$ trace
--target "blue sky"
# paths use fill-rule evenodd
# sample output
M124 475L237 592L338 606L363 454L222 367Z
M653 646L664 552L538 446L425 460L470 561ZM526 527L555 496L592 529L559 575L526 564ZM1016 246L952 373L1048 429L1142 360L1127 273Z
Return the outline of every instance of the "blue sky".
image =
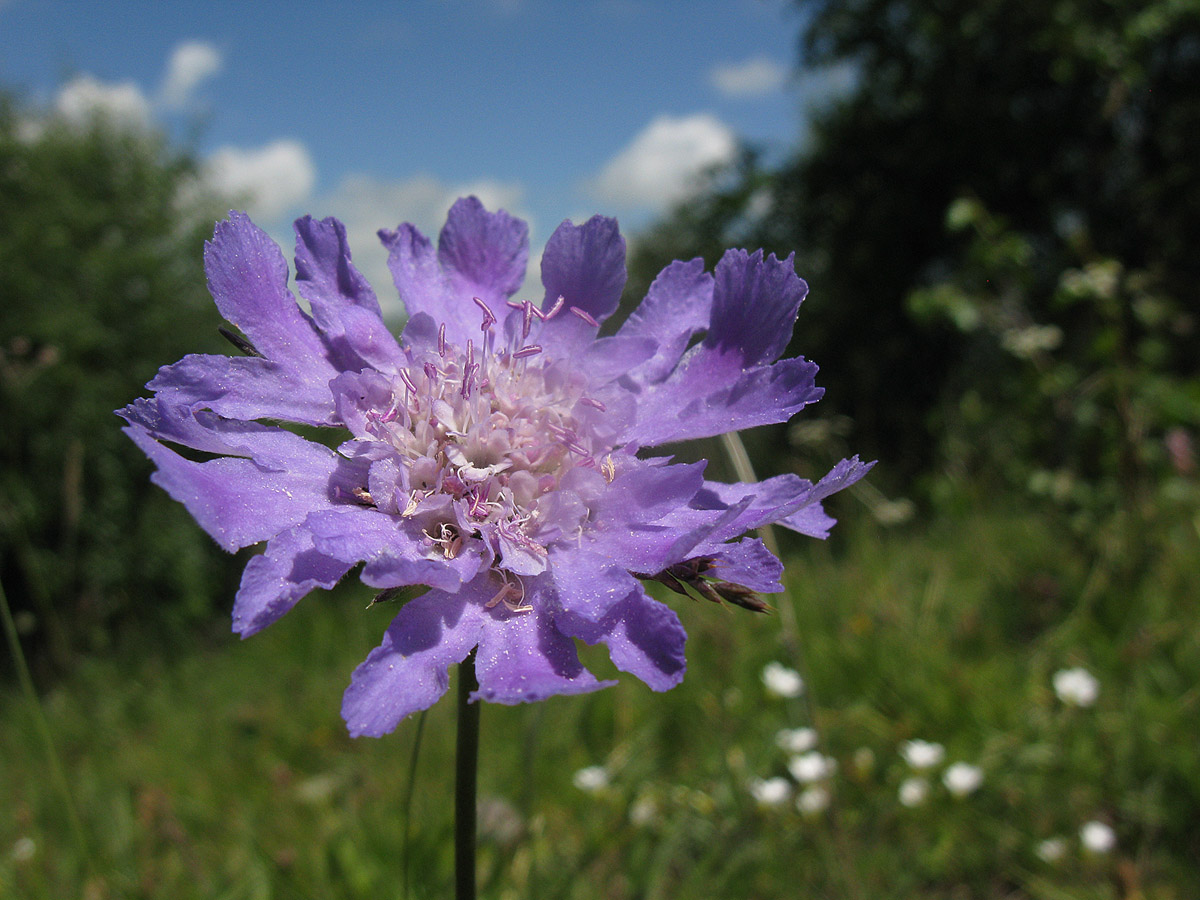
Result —
M45 109L81 116L97 106L115 111L136 126L161 126L181 140L191 135L213 184L242 193L251 214L281 240L296 214L336 215L347 223L357 258L374 280L382 271L382 258L374 249L373 230L411 220L432 235L455 196L468 191L530 220L535 254L558 222L599 212L617 216L627 231L646 223L694 185L696 171L730 156L738 139L782 153L801 133L801 102L821 86L792 77L800 19L785 0L415 0L411 2L134 2L78 0L0 0L0 82Z

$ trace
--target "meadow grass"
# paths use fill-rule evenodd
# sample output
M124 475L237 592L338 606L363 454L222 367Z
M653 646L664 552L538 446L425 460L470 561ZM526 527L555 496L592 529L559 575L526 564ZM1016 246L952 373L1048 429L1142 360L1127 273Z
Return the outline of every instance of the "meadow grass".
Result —
M1196 750L1200 636L1195 609L1200 542L1190 521L1162 531L1138 577L1096 587L1096 562L1075 551L1054 523L1027 513L992 510L888 532L855 514L827 544L786 543L788 593L801 637L797 653L781 640L780 619L670 597L689 631L689 673L680 688L658 696L630 677L595 695L483 710L480 764L480 892L483 897L592 898L1185 898L1200 893L1200 764ZM75 840L28 705L15 686L0 698L0 898L225 898L389 898L402 896L406 846L413 899L449 896L452 879L453 693L425 718L407 845L403 812L417 721L412 718L386 739L350 741L339 716L341 694L353 668L378 641L393 610L366 607L370 591L348 583L330 594L312 596L276 626L246 642L213 633L178 651L127 641L119 653L83 660L41 699L83 826L85 848ZM758 804L748 788L755 778L791 777L775 733L800 726L816 727L820 753L836 761L825 810ZM946 761L927 775L928 797L912 808L899 802L900 784L915 776L898 751L914 737L945 745ZM1066 705L1051 688L1053 672L1080 664L1100 679L1100 695L1091 708ZM801 671L808 687L801 697L775 698L759 675L772 660ZM955 760L980 767L984 782L970 795L953 796L940 777ZM1100 854L1080 845L1079 829L1093 819L1115 829L1116 847ZM608 783L580 788L573 776L588 766L602 766ZM615 674L603 653L587 648L584 658L599 676ZM1038 846L1061 838L1061 858L1043 860Z

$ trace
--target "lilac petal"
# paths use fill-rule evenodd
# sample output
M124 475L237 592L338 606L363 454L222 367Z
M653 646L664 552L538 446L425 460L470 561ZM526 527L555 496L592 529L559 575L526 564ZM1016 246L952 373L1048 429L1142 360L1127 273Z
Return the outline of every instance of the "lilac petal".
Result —
M366 470L361 462L344 460L322 445L311 443L287 431L251 423L227 422L202 411L195 415L148 401L138 401L120 412L131 423L123 429L158 467L151 479L187 508L200 525L225 549L232 550L265 540L298 523L314 510L331 507L361 482ZM190 461L158 442L163 438L207 453L239 453L203 462Z
M456 308L460 316L472 307L472 297L478 297L495 311L520 288L526 274L528 255L528 225L502 210L492 213L487 212L477 197L460 198L451 208L439 237L438 257L451 288L460 294L466 303Z
M295 258L297 287L301 295L310 303L315 321L328 342L339 369L356 371L368 365L393 372L403 357L398 344L383 322L381 311L374 291L352 262L344 225L333 217L318 221L307 215L295 222L296 242Z
M483 576L454 595L435 589L406 603L390 625L381 644L356 669L343 698L342 713L352 737L381 736L394 730L402 719L413 713L431 707L448 689L448 667L463 660L479 641L488 611L483 607L491 580Z
M673 370L694 334L707 328L710 320L713 292L713 276L705 272L703 260L698 258L687 262L677 261L667 266L655 279L641 304L634 310L618 332L618 336L639 336L652 337L658 341L658 348L652 359L638 371L638 377L647 382L659 381Z
M703 346L725 353L736 353L744 366L773 362L781 356L790 339L798 310L808 290L807 284L794 273L794 254L780 261L773 254L764 260L762 250L751 255L742 250L728 250L716 266L711 321Z
M716 550L722 542L765 524L776 522L815 537L828 537L828 529L817 531L815 527L831 521L822 510L814 513L823 499L861 479L875 464L862 462L856 456L839 462L815 485L794 475L783 475L755 484L723 484L708 482L696 498L694 505L711 508L741 504L745 507L736 517L725 522L698 545L697 553Z
M599 338L586 347L576 358L579 370L587 373L595 384L603 384L635 369L653 357L658 348L657 342L651 337L617 335Z
M303 597L315 588L332 588L351 568L352 564L326 556L315 549L310 532L301 524L271 538L264 553L252 558L244 571L233 609L233 630L244 638L256 633L279 619Z
M511 705L541 700L554 695L587 693L616 683L598 681L580 662L574 643L554 626L551 616L544 612L513 612L499 604L482 627L475 665L479 688L470 698ZM531 601L536 607L540 599L532 596Z
M334 405L327 379L312 380L303 372L287 369L277 363L261 358L192 354L169 366L163 366L147 386L164 402L187 407L192 410L209 409L224 417L245 420L268 418L314 425L333 425Z
M559 627L568 635L579 638L589 644L603 643L608 646L611 659L618 669L633 674L655 691L665 691L681 683L686 670L685 646L686 633L676 614L668 607L648 597L639 584L599 622L590 622L569 613L561 613L558 618Z
M615 219L595 216L579 227L565 220L555 231L546 244L541 263L542 282L546 291L542 309L549 312L562 296L565 308L544 323L540 338L543 344L552 346L560 353L582 347L595 336L596 328L571 311L571 307L577 308L597 322L602 322L616 310L626 279L624 240L621 236Z
M361 561L366 563L360 577L364 583L380 589L422 584L453 593L475 577L484 561L479 541L468 541L462 552L449 560L423 536L415 523L365 507L349 507L313 515L305 525L311 532L314 546L322 553L352 565Z
M735 543L724 544L719 551L713 554L714 566L707 574L713 578L734 583L764 593L774 593L784 590L781 580L783 565L765 546L761 540L747 538Z
M549 569L561 608L582 620L596 622L601 620L631 591L637 588L638 583L625 567L589 550L569 548L552 551Z
M647 446L711 436L761 425L786 421L805 406L818 400L825 390L815 386L816 365L801 358L786 359L769 366L758 366L742 372L734 357L702 348L666 381L650 386L638 399L637 422L624 434L624 440Z
M287 287L288 266L277 245L243 213L232 212L228 220L218 223L212 240L206 243L204 257L209 289L222 316L241 330L265 357L296 371L311 371L313 380L332 378L336 371L327 358L327 350L311 320L301 309Z
M439 326L445 324L447 339L464 347L467 339L478 339L482 314L472 299L478 296L498 316L505 300L518 289L524 276L528 251L528 233L526 224L503 212L487 213L475 197L457 201L451 210L435 251L430 241L411 225L402 225L395 231L380 231L380 236L389 251L389 268L410 317L425 313Z

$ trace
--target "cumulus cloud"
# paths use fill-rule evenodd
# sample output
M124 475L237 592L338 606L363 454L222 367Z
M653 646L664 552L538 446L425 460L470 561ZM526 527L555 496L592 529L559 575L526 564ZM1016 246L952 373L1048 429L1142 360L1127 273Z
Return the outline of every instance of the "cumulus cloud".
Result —
M75 77L62 86L56 95L54 107L57 114L66 121L76 125L86 125L97 118L104 118L116 125L128 128L143 129L149 126L151 115L151 104L139 87L134 82L106 83L86 74Z
M401 310L387 265L387 254L376 233L382 228L394 229L402 222L411 222L434 242L450 207L459 197L475 194L489 210L503 209L527 221L531 218L521 209L525 190L518 184L483 179L463 184L450 184L428 175L420 175L398 180L386 180L363 174L350 174L343 178L335 190L311 203L313 215L337 217L346 227L354 261L373 286L387 315L396 315ZM536 260L532 259L523 293L533 297L539 292L531 292L530 284L537 285Z
M281 139L259 148L245 149L228 146L219 148L204 163L205 180L211 188L230 197L243 198L251 215L266 221L278 218L310 197L316 180L316 169L307 148L297 140Z
M160 104L169 109L184 108L189 102L198 86L221 70L223 63L222 55L213 44L201 41L186 41L177 45L172 52L159 93Z
M658 212L683 199L700 186L703 172L733 160L737 151L737 142L732 130L709 113L677 118L664 115L656 118L610 161L592 181L591 188L598 199L620 207Z
M783 64L764 56L759 56L737 63L726 63L715 66L709 71L709 82L725 97L743 98L759 97L778 90L784 85L789 69Z

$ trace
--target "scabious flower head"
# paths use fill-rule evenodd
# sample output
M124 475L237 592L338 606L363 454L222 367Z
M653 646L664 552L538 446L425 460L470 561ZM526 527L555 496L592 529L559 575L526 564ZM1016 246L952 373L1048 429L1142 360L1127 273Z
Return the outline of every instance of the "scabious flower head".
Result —
M708 481L702 464L672 464L645 448L785 420L820 396L813 364L801 358L780 360L806 289L788 260L730 250L709 275L700 260L673 263L659 275L640 306L612 336L598 337L599 325L615 311L625 281L624 243L613 220L600 217L556 229L542 255L543 300L516 300L528 259L526 224L469 198L454 204L436 247L410 224L382 233L393 278L410 317L398 341L385 327L375 293L352 263L343 225L332 219L296 222L296 286L311 313L288 290L288 267L278 247L242 213L220 223L204 254L209 287L221 314L243 333L247 357L193 355L162 369L149 385L155 395L122 409L128 434L158 467L154 477L227 551L265 542L265 550L248 563L234 605L234 630L246 637L273 623L314 588L330 588L357 565L362 580L388 597L421 584L429 589L402 605L378 648L356 669L342 711L352 735L382 735L447 691L449 667L476 650L477 698L511 704L605 687L580 664L574 641L605 644L616 666L665 691L683 678L685 633L673 610L647 596L642 581L655 579L682 593L754 607L757 592L781 591L781 564L748 531L771 521L822 538L834 522L821 508L821 499L862 477L870 465L846 459L816 484L788 475L751 485ZM310 440L280 422L325 429L327 440Z

